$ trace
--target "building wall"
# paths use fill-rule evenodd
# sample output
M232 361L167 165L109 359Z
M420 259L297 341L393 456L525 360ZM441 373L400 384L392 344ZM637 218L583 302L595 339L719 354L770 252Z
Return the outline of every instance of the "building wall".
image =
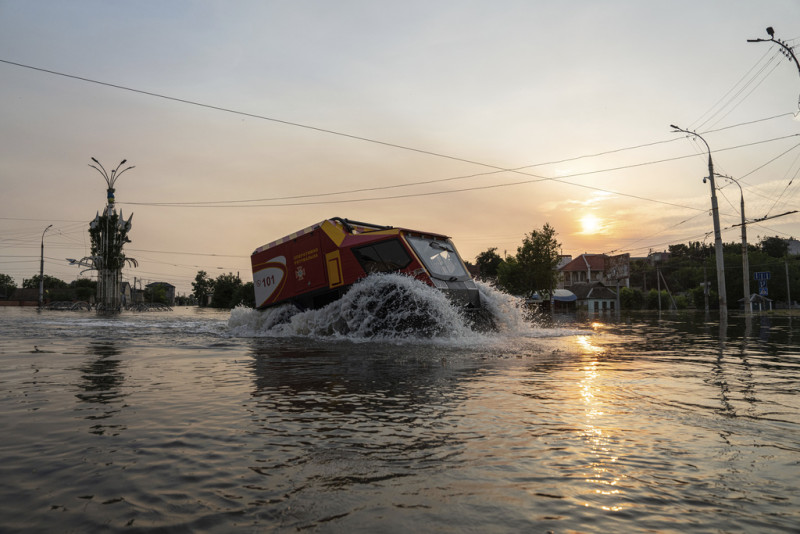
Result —
M599 313L616 311L616 299L589 299L580 301L581 305L585 305L588 313L591 314L599 314Z

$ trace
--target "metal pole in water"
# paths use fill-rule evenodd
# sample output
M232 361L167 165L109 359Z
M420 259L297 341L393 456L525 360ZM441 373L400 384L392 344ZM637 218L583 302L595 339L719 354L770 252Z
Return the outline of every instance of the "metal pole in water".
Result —
M43 306L43 242L44 236L48 229L54 225L50 224L43 232L41 240L40 270L39 289L38 307L40 310Z

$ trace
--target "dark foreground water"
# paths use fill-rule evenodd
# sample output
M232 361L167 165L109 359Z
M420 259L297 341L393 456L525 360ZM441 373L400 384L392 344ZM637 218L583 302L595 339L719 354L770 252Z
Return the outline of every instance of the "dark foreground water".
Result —
M87 312L37 312L32 309L0 308L0 532L384 532L798 532L800 528L800 325L789 318L732 317L726 329L700 315L642 316L528 328L514 327L493 335L459 333L425 340L406 335L380 341L320 333L306 326L292 332L271 330L245 311L233 314L193 309L102 318Z

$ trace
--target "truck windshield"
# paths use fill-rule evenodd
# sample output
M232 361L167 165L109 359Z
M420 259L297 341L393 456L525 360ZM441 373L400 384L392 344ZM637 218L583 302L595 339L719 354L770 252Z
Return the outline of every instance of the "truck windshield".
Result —
M424 264L432 276L445 280L458 279L469 277L454 247L450 241L444 241L411 236L406 236L407 240Z
M411 257L401 243L396 239L381 242L353 249L354 255L366 273L391 272L402 270L411 262Z

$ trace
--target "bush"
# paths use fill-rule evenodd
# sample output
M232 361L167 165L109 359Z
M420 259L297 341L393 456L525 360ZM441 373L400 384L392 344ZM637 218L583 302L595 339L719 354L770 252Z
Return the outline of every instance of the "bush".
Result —
M659 300L660 302L660 306L661 310L670 308L670 301L668 293L663 289L660 293L655 289L651 289L648 293L646 299L646 307L649 309L659 309Z
M623 287L620 290L620 305L621 309L632 310L640 310L643 306L644 300L644 296L640 290Z

